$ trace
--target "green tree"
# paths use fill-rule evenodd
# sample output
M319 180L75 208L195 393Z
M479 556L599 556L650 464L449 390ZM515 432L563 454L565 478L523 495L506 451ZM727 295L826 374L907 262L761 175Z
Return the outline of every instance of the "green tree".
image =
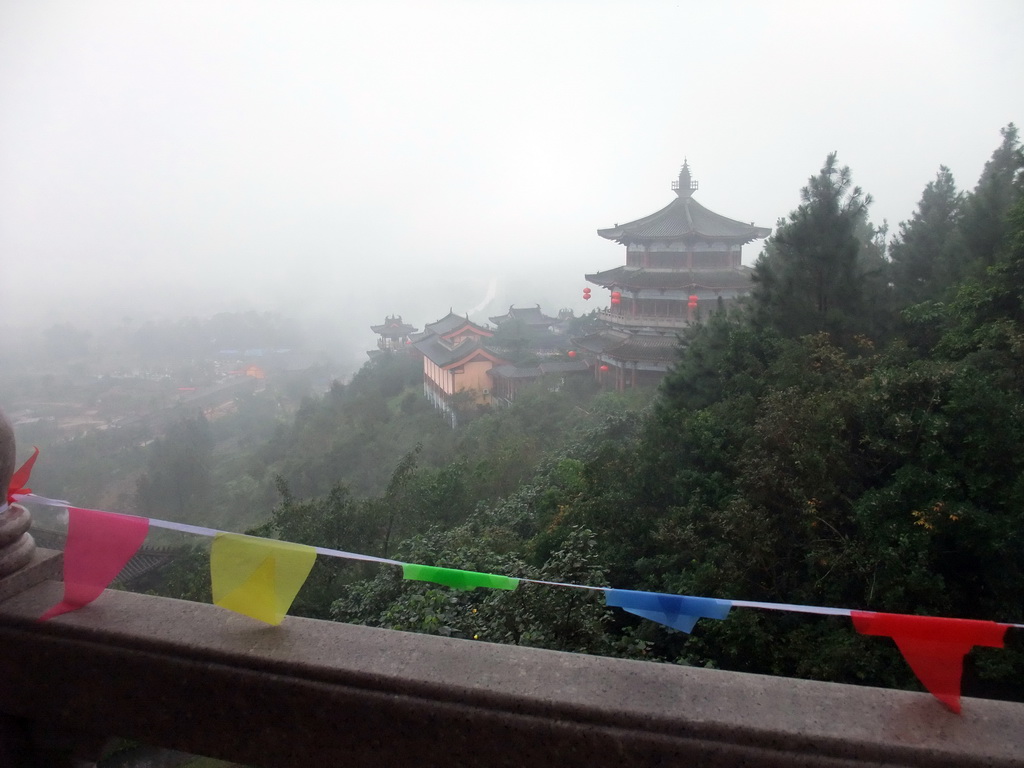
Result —
M856 334L872 332L875 323L868 294L868 276L881 267L878 255L864 250L863 233L874 231L864 227L871 198L853 185L850 168L837 166L835 153L831 153L820 172L801 190L801 204L769 239L754 268L752 302L758 324L776 329L783 336L793 337L825 331L848 343Z
M1001 132L1003 140L986 164L976 187L965 199L961 231L974 266L965 270L962 275L978 275L982 269L995 263L1005 244L1010 225L1007 219L1007 214L1024 192L1024 179L1021 174L1024 169L1024 152L1021 147L1017 127L1011 122Z
M208 506L211 496L211 463L213 443L208 422L201 413L191 417L184 417L169 425L163 437L156 439L149 449L146 471L137 482L135 501L137 510L143 515L179 521L195 521L208 519Z
M953 285L965 257L960 225L963 195L957 191L953 175L947 167L941 166L935 180L927 185L912 219L901 223L899 233L891 245L889 252L892 263L892 277L897 306L903 307L931 299L941 298Z
M993 372L1001 372L1009 385L1024 395L1024 311L1024 196L1006 216L1007 228L1002 254L981 278L965 280L950 303L948 312L938 320L945 329L936 351L939 355L951 359L969 358Z

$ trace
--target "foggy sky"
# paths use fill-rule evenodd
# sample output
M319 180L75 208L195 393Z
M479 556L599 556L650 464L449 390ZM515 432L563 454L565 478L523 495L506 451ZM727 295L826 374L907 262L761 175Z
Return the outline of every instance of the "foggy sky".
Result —
M1017 0L970 2L604 2L592 0L369 2L313 1L3 0L0 11L0 327L60 320L249 309L322 312L372 343L368 326L395 312L421 327L449 311L499 314L511 303L590 309L580 298L584 274L622 264L622 249L597 237L594 230L649 214L674 199L670 187L685 156L699 184L698 201L721 214L771 227L798 204L799 190L833 149L873 199L873 222L907 220L941 163L950 166L961 189L972 188L1008 121L1024 122L1024 4ZM746 247L745 262L756 259L757 244Z

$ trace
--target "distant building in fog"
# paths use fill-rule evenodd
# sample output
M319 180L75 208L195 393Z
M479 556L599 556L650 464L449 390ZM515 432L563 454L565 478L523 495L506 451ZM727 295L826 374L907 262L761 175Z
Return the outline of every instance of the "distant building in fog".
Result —
M503 315L489 317L490 321L499 327L506 323L517 323L528 328L546 330L560 323L562 319L544 315L539 304L535 307L521 308L510 305L508 313Z
M510 405L524 386L543 380L556 389L565 384L566 375L588 375L589 366L583 359L575 359L577 352L568 350L569 340L562 327L571 317L571 313L561 313L558 318L544 315L539 306L525 309L510 306L508 314L489 318L499 329L477 325L465 317L451 313L436 322L426 325L423 332L410 335L412 349L423 356L423 392L434 406L446 414L454 427L457 422L457 400L462 397L462 405ZM514 365L509 358L522 360L524 356L531 361Z
M378 349L367 352L371 358L380 353L403 350L410 344L410 336L418 331L414 326L404 323L401 316L387 316L383 324L371 326L371 330L380 337L377 343Z
M621 390L660 379L678 357L678 333L687 326L728 307L750 291L752 269L741 264L741 246L769 235L772 230L734 220L710 211L692 198L698 187L685 161L676 182L671 183L677 198L661 210L637 220L598 231L598 235L626 246L626 265L585 276L586 280L609 290L610 308L600 313L607 327L575 342L594 357L596 374L607 384Z

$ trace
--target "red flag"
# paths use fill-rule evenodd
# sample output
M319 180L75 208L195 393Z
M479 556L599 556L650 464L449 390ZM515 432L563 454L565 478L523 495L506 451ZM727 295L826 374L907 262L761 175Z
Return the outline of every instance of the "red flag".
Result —
M32 455L19 469L15 471L11 478L6 499L7 503L13 503L15 494L26 494L31 493L31 489L26 486L31 474L32 469L39 454L39 450L36 446Z
M960 697L963 658L974 646L1003 647L1003 638L1008 625L987 621L895 614L852 611L851 616L856 630L861 634L891 637L919 680L927 690L955 713L961 713Z
M64 599L41 615L40 620L46 620L67 612L76 610L95 600L119 573L141 545L148 531L149 519L88 509L69 507L68 535L64 555Z

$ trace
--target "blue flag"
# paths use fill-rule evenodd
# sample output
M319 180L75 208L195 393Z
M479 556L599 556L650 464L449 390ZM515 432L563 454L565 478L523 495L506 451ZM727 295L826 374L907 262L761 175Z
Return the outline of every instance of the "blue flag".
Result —
M707 598L627 590L606 589L606 606L619 607L633 614L687 633L691 632L698 618L724 619L728 614L732 606L731 601Z

